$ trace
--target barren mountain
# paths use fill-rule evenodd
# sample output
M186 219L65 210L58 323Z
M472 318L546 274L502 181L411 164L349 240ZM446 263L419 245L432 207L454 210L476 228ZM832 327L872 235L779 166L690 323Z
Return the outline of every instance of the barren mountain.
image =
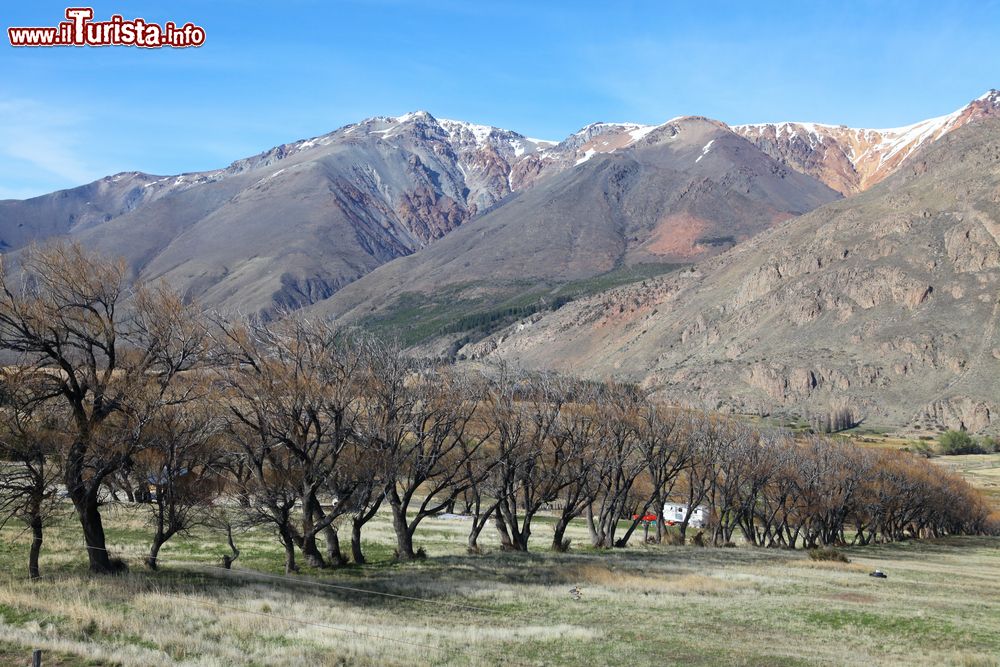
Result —
M555 143L536 140L506 130L435 118L423 111L394 118L373 118L320 137L279 146L216 171L160 178L139 173L119 174L82 187L24 201L0 201L0 244L15 249L30 241L68 233L87 244L126 257L136 274L164 279L208 304L256 312L279 306L296 307L316 301L388 260L407 254L440 237L478 213L495 205L515 187L531 182L543 165L554 160L539 157Z
M509 194L511 165L549 144L498 129L436 119L420 111L397 118L375 118L317 138L278 147L213 174L206 185L176 193L79 235L84 242L128 257L137 273L154 278L162 277L208 304L253 312L271 310L275 305L293 308L320 300L386 261L407 254L440 237Z
M696 120L684 117L654 127L629 123L593 123L557 143L532 139L508 130L436 118L425 112L369 119L315 138L282 145L215 171L159 177L135 172L122 173L80 187L22 201L0 201L0 250L15 250L33 241L68 234L111 254L125 256L137 276L163 278L207 305L253 312L299 307L321 301L379 266L432 245L472 219L485 218L498 227L480 248L473 233L438 253L421 253L432 265L408 275L427 292L444 264L449 264L447 286L468 280L517 279L528 285L561 283L647 262L669 264L699 260L826 200L807 173L848 194L861 189L905 163L914 149L970 121L997 114L1000 95L993 91L954 114L897 130L860 130L805 124L736 127L773 161L739 141L720 123L698 121L721 137L717 144L695 132L677 139L672 133ZM376 279L369 296L380 305L398 297L398 286L378 287ZM597 234L575 241L568 237L586 228ZM483 299L471 299L462 306L479 308ZM531 197L521 197L534 187L546 186ZM465 261L479 272L471 279ZM343 312L343 302L326 310Z
M445 320L456 303L468 311L529 304L531 299L544 298L543 290L645 263L680 264L711 256L786 219L838 198L837 194L814 179L779 164L721 123L698 117L684 117L653 128L590 128L557 147L575 158L571 167L547 179L415 254L390 263L346 287L316 309L348 320L379 319L396 320L400 311L413 311L413 317L403 325L423 327L427 318ZM615 151L599 151L593 146L618 139Z
M700 265L665 277L628 285L567 304L553 313L536 315L461 352L470 357L502 357L526 364L594 376L618 376L638 380L677 401L741 412L815 414L846 405L870 423L921 428L959 427L996 431L1000 425L1000 337L998 331L1000 272L1000 119L985 119L944 136L909 159L903 169L864 193L830 204L771 229Z
M860 129L843 126L796 122L773 123L732 126L734 131L753 142L767 154L801 172L813 175L842 194L849 195L866 189L886 178L923 146L968 123L983 118L1000 116L1000 91L992 90L958 110L947 115L922 121L909 126L887 129Z
M25 200L0 200L0 249L19 248L31 242L54 236L76 233L130 212L173 192L208 181L209 176L201 174L168 179L139 172L129 172L107 177L86 185Z

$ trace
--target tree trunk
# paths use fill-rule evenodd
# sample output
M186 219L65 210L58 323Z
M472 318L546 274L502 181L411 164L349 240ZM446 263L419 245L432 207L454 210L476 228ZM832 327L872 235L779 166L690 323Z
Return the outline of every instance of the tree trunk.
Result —
M515 546L518 551L528 552L528 544L530 536L530 526L526 525L523 530L517 529L515 527Z
M327 564L322 555L318 547L315 533L310 532L303 535L301 548L303 555L308 565L315 568L325 568Z
M614 541L614 548L625 548L636 528L639 524L641 520L633 520L626 532L622 537ZM644 522L642 523L646 523L647 529L647 535L648 533L648 523ZM646 510L644 508L643 513L644 514Z
M478 538L486 524L486 522L481 523L473 519L472 525L467 540L467 550L469 553L476 554L480 553L480 548L478 545Z
M498 506L494 513L494 523L500 538L501 550L508 551L515 550L515 546L511 538L511 536L500 510Z
M154 536L149 555L146 561L147 566L152 570L157 570L158 566L157 560L159 551L161 547L167 539L162 531L158 530Z
M587 506L586 518L592 546L597 547L602 546L604 539L603 529L599 531L593 510L593 504Z
M355 564L364 564L366 561L364 556L361 542L363 522L355 518L352 521L351 544L352 559Z
M108 574L117 572L120 568L112 564L106 545L105 534L96 495L85 493L81 499L73 498L74 503L82 526L88 556L90 572L100 574Z
M227 541L233 555L231 556L227 554L223 555L222 560L223 566L226 570L230 569L234 561L239 557L240 553L239 549L236 546L232 534L232 526L228 524L226 525L227 535Z
M112 563L106 547L106 540L99 508L99 488L87 489L85 456L89 443L83 438L78 438L73 444L67 458L64 481L83 529L85 546L87 550L90 571L99 574L115 573L118 569ZM98 483L92 480L91 485Z
M40 579L39 558L40 552L43 540L43 525L41 516L35 515L31 517L30 525L32 532L32 541L29 552L29 579Z
M344 557L341 551L338 530L331 524L324 527L324 538L326 542L327 550L327 557L330 566L339 567L345 565L347 561Z
M552 549L556 551L563 552L568 551L568 543L564 543L564 536L570 520L564 516L560 516L554 527Z
M310 490L302 493L303 516L302 521L302 538L300 547L303 555L308 565L315 568L326 568L326 563L317 545L315 525L314 521L317 501Z
M405 510L395 498L390 499L390 507L392 511L393 521L393 526L397 542L397 558L403 561L416 559L416 554L413 548L412 536L407 525Z
M416 554L413 548L412 533L407 522L406 507L393 484L391 485L385 496L389 502L393 522L393 526L397 542L397 559L401 561L407 561L416 559Z
M519 525L516 515L508 518L507 522L513 544L513 548L518 551L528 552L528 544L531 532L530 525L532 516L526 511Z
M285 573L290 574L298 571L299 569L295 561L295 543L290 533L287 528L283 527L279 529L280 538L285 550Z

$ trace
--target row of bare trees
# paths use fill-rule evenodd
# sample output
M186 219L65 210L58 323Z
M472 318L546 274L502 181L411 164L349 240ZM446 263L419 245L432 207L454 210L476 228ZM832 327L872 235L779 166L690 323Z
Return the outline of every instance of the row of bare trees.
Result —
M594 547L625 547L650 514L658 516L654 540L684 540L695 507L709 507L711 538L719 545L740 537L752 545L791 547L992 531L988 507L967 484L917 457L865 450L819 437L801 442L784 433L763 433L742 422L662 405L630 385L585 382L498 366L477 373L412 360L394 343L339 331L331 323L288 316L273 323L205 316L164 287L128 283L126 266L90 255L74 245L52 245L23 252L18 269L0 276L0 345L11 356L0 378L0 508L3 517L21 519L32 533L29 573L36 577L45 522L67 497L77 514L92 571L113 572L122 567L106 550L102 509L108 502L129 501L148 507L151 529L147 566L156 569L162 544L196 524L224 530L235 560L234 529L268 525L284 549L286 570L365 561L362 538L366 525L382 511L391 517L399 559L417 558L415 538L424 519L446 511L468 515L468 550L478 552L483 533L491 523L503 550L526 551L539 514L554 517L551 547L565 551L570 521L584 519ZM668 500L689 508L676 530L669 530L661 515ZM349 556L341 544L341 530L349 532Z

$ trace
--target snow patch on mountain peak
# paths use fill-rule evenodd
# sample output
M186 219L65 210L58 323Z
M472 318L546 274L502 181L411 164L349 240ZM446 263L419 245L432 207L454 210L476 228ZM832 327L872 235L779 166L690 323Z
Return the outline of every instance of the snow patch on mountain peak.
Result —
M991 89L979 97L976 101L984 101L993 103L1000 104L1000 90L995 89Z
M435 119L428 111L418 110L417 111L409 112L397 117L391 119L400 124L412 121L423 121L425 122L434 121Z

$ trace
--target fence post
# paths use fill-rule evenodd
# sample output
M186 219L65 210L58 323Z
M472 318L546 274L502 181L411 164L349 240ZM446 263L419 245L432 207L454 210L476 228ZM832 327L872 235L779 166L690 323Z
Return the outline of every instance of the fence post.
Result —
M34 649L32 653L31 667L42 667L42 651L39 649Z

